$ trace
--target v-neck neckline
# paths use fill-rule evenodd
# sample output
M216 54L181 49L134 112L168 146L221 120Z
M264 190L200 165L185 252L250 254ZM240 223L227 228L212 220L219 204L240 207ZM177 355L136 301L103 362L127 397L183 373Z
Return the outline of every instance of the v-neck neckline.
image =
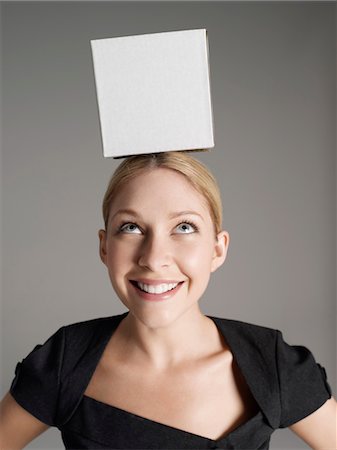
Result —
M98 357L92 366L90 375L82 392L78 404L83 400L86 402L89 401L93 401L102 406L117 411L123 412L131 416L137 417L148 422L151 422L170 429L206 440L215 444L222 443L230 438L244 427L249 425L253 421L258 419L263 413L261 406L252 389L252 386L241 364L240 358L234 344L233 340L229 339L223 327L219 327L218 318L207 315L205 316L212 320L217 328L219 333L224 339L229 349L233 356L233 360L236 364L245 382L249 389L251 395L254 399L258 408L258 412L223 437L216 440L203 436L175 427L159 422L131 412L107 403L98 400L85 394L86 389L89 384L100 361L107 345L120 323L130 312L126 312L118 316L118 321L116 316L109 317L113 322L113 327L109 327L103 339L96 343L99 349L97 352ZM223 321L227 319L220 319Z
M151 419L145 417L107 403L97 400L92 397L88 396L84 394L81 401L96 404L99 408L103 408L121 414L126 415L132 418L139 419L148 423L151 423L164 428L173 430L173 431L187 435L193 436L197 438L202 439L215 444L222 444L234 435L241 431L245 427L249 425L254 421L258 420L262 415L261 410L244 422L238 425L238 426L221 438L217 439L214 439L204 436L170 425Z

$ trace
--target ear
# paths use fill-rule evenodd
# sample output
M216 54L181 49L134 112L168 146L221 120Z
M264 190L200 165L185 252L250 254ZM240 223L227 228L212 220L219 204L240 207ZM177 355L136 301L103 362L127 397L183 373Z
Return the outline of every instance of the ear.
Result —
M211 265L211 272L215 272L224 262L226 258L229 244L229 236L228 232L223 230L217 235L217 239L215 245L214 252Z
M107 250L106 247L106 231L102 229L100 229L98 233L99 239L100 240L99 247L99 251L100 257L103 263L106 265Z

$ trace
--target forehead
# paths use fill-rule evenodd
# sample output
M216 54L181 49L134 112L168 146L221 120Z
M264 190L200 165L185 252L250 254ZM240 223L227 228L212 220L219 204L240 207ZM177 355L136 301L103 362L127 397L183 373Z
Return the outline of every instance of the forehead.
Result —
M160 167L144 171L139 174L122 186L119 190L110 207L111 210L132 205L134 208L144 208L147 206L156 205L156 208L165 209L172 208L176 209L179 207L185 209L198 208L200 212L208 213L208 207L206 198L196 190L184 175L174 170Z

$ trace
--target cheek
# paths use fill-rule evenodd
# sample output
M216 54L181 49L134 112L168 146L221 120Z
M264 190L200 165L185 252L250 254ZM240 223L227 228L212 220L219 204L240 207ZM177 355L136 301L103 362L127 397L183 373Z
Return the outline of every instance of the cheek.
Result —
M115 292L119 298L123 301L124 295L124 291L123 282L126 272L128 272L130 265L130 256L128 255L129 249L124 246L110 243L109 247L107 251L107 267L111 284Z
M125 273L129 270L130 262L130 257L128 254L128 249L120 245L113 244L112 246L111 243L107 251L107 264L106 264L108 271L110 280L113 287L118 296L120 297L119 286L123 280Z
M184 252L184 259L181 265L182 270L189 279L188 291L191 301L200 300L202 297L208 285L210 279L212 254L208 246L199 246L195 246L188 252Z
M212 253L210 246L206 244L202 245L193 245L188 248L184 248L184 251L180 250L181 258L180 256L180 261L186 270L191 276L196 275L201 276L201 278L204 274L207 278L209 276L210 268L211 267Z
M114 241L116 242L110 242L107 252L107 259L109 268L113 270L117 270L128 263L130 263L134 259L136 252L136 247L133 245L127 245L122 242Z

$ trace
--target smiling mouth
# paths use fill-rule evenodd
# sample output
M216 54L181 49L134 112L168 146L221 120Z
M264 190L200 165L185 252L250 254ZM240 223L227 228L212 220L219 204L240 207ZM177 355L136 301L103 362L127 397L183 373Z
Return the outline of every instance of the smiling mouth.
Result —
M136 288L142 292L149 294L156 295L164 294L174 290L179 286L184 283L184 281L175 283L164 283L157 285L149 285L133 280L129 280L131 284L133 284Z

